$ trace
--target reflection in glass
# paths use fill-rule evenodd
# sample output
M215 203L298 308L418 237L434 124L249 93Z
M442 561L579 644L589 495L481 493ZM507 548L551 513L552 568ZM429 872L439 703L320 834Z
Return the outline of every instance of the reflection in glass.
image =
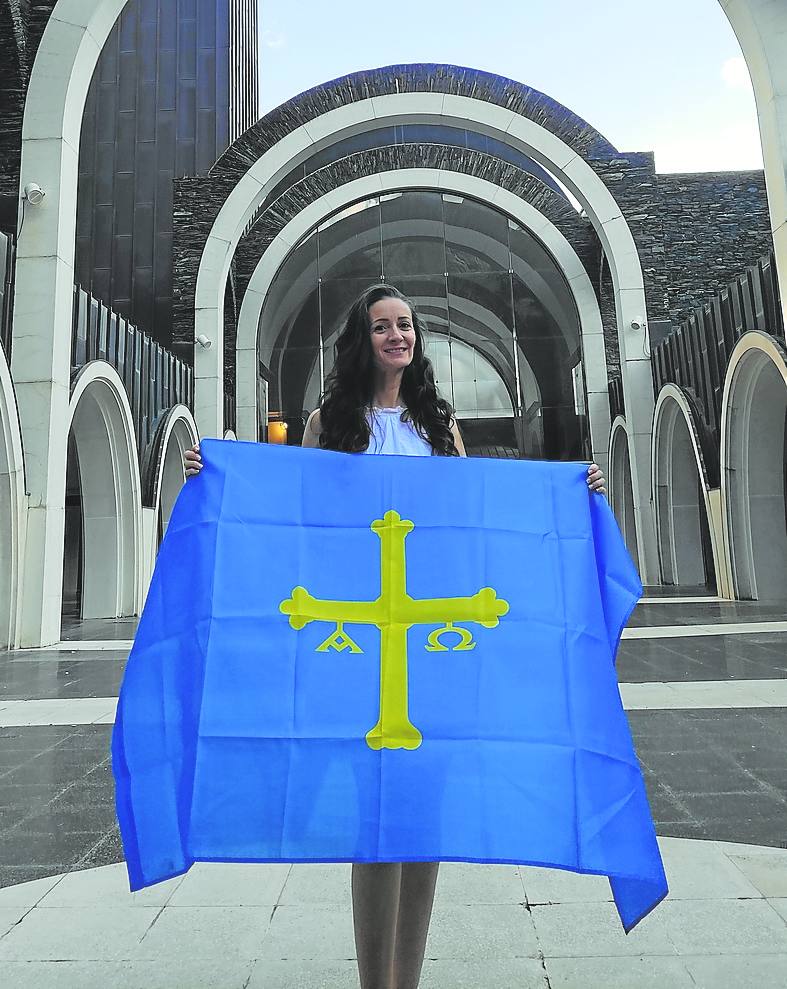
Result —
M589 449L580 325L572 293L551 255L533 235L490 206L468 198L426 190L387 194L355 204L330 218L295 248L276 276L266 300L261 321L259 356L267 387L269 419L286 423L286 442L300 443L307 414L318 406L326 377L333 367L335 346L353 302L371 285L384 279L413 301L425 326L425 351L432 363L439 392L453 405L470 455L564 459L588 458Z

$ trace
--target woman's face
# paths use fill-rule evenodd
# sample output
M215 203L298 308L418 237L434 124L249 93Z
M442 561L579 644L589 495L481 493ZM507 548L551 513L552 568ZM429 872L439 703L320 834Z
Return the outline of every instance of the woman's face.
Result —
M373 357L376 365L382 372L400 370L408 366L413 358L416 336L410 307L400 299L388 297L375 302L368 310Z

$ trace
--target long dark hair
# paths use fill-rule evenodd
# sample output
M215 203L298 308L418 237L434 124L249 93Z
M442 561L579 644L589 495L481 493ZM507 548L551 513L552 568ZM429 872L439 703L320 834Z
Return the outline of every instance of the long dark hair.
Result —
M320 409L321 428L320 443L323 448L347 452L360 452L367 449L371 435L367 413L373 403L375 386L375 369L371 339L370 307L385 297L402 300L411 310L415 335L412 361L404 370L401 387L401 396L406 408L403 418L411 420L419 433L427 439L436 455L459 456L450 427L453 415L452 407L437 394L432 365L424 353L423 336L424 326L411 301L391 285L379 284L370 287L356 301L350 309L345 326L337 340L335 364L327 379Z

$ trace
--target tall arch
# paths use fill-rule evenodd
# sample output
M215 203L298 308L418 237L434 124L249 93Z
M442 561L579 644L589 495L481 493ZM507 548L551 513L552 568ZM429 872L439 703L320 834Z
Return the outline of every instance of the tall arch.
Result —
M264 302L276 274L292 249L307 233L333 213L367 197L407 189L436 189L442 192L474 197L493 206L511 217L537 237L551 254L567 281L579 313L582 337L594 459L605 469L608 461L609 411L606 358L601 317L597 299L586 271L571 245L550 220L523 199L483 179L462 173L436 169L418 168L385 172L353 180L310 204L284 226L257 263L243 298L239 316L236 349L236 411L238 434L242 439L256 439L258 415L257 376L257 333Z
M632 492L632 471L629 438L625 419L619 416L613 422L610 435L609 493L610 503L630 554L636 566L640 569L640 563L635 522L635 508Z
M0 650L18 645L19 625L19 611L21 604L21 566L24 541L25 503L24 471L22 445L14 393L4 351L0 347Z
M719 571L723 565L712 515L709 485L692 410L685 396L677 386L667 383L659 394L654 415L653 456L653 494L662 581L666 585L700 587L709 582L715 585Z
M170 409L160 423L153 441L152 451L145 469L146 480L145 503L153 508L157 530L157 541L163 538L176 500L185 481L184 462L184 452L198 442L198 434L195 421L189 409L181 404Z
M721 448L722 505L734 590L738 598L787 600L787 477L784 472L787 459L787 357L783 348L765 333L753 332L742 336L730 357L722 405Z
M509 109L471 97L435 92L411 92L366 98L335 108L291 131L252 161L229 193L212 226L201 257L195 295L195 337L204 334L217 344L210 348L195 348L195 416L203 434L220 435L223 427L223 301L230 263L243 233L268 193L286 172L315 151L369 127L420 121L466 126L470 123L516 148L557 176L582 204L606 251L613 280L620 340L623 386L633 440L630 455L633 465L635 518L644 570L656 574L657 558L650 506L650 433L653 404L653 391L647 347L646 307L642 271L632 234L617 202L594 170L572 146L535 121Z
M101 360L86 365L76 378L69 406L68 426L77 458L81 502L82 558L81 617L86 618L113 618L138 614L141 601L142 525L141 487L131 410L122 382L114 368Z
M63 549L67 430L69 411L71 322L74 275L75 237L79 137L87 91L101 50L126 0L58 0L47 22L32 68L26 95L22 129L20 189L30 182L38 183L47 195L41 206L26 210L17 248L13 323L14 341L12 363L26 462L26 480L30 499L27 520L21 641L28 646L55 643L60 636L61 568Z
M787 6L779 0L719 0L739 41L752 81L758 113L768 197L782 304L787 327Z

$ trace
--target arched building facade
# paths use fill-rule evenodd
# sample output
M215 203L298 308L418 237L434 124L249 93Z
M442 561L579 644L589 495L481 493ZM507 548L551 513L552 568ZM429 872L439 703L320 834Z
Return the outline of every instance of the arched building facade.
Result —
M46 209L27 211L18 246L10 376L3 386L1 478L5 477L13 529L0 537L3 558L13 562L9 614L0 614L8 642L35 645L58 639L64 587L62 561L69 514L79 519L78 545L84 562L103 518L113 520L112 580L104 583L100 605L90 576L68 572L83 614L137 611L180 477L179 458L196 433L267 439L269 422L285 422L293 440L330 367L330 345L352 289L377 278L402 282L429 320L436 364L479 453L594 458L609 470L615 504L646 582L690 583L703 575L682 554L686 538L704 548L703 573L722 593L761 596L781 579L776 563L758 572L745 555L764 538L747 505L753 497L774 525L778 516L777 477L727 493L725 475L739 475L746 440L737 425L720 434L718 482L696 465L703 426L690 416L692 394L661 396L650 356L659 338L759 254L775 249L777 286L787 279L787 188L787 78L780 52L787 14L765 0L719 0L738 33L755 84L766 160L767 201L760 177L746 176L740 214L757 217L743 258L738 237L730 240L730 270L709 284L702 260L678 283L669 234L657 230L663 216L697 200L696 224L712 225L720 177L692 184L656 174L651 155L621 153L587 123L545 95L517 82L451 66L392 66L329 83L290 101L239 136L205 176L176 184L173 349L196 375L191 412L175 395L141 431L132 387L99 368L72 373L90 361L74 361L72 314L77 150L87 88L102 47L123 5L121 0L56 0L43 33L26 89L19 182L36 181L47 189ZM746 395L749 435L779 406L783 377L776 357L732 358L720 374L731 395ZM606 385L619 373L624 408L611 406ZM779 354L779 327L764 329ZM214 345L194 347L201 334Z

